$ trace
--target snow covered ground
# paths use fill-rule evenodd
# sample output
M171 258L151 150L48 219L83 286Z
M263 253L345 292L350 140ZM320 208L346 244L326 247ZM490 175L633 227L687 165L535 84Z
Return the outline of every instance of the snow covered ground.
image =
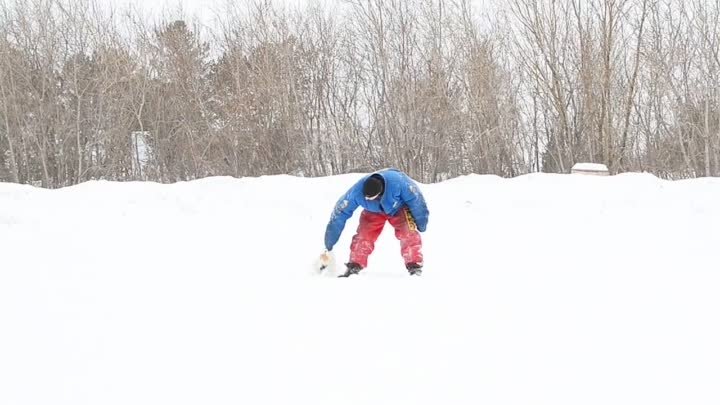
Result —
M720 404L720 178L669 182L642 173L607 177L537 174L505 179L492 176L468 176L422 187L430 209L430 223L424 236L426 267L421 279L406 275L396 241L388 224L366 270L355 278L343 279L311 273L313 263L322 251L324 229L334 202L361 174L309 179L280 176L238 179L217 178L174 184L92 182L54 191L0 183L0 405L367 404ZM339 264L347 259L349 242L357 224L359 210L349 222L335 252Z

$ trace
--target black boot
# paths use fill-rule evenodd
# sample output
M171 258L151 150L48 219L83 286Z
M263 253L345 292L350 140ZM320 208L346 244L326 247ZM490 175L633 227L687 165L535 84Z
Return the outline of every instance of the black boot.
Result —
M413 263L408 263L407 262L406 267L410 275L420 276L422 273L422 266L421 264Z
M348 277L355 274L358 274L362 268L359 264L351 262L346 264L347 269L345 273L339 276L340 277Z

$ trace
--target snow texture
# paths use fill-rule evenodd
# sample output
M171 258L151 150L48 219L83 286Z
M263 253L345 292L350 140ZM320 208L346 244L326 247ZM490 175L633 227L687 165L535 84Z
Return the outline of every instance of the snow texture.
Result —
M608 172L608 168L604 164L590 163L577 163L572 167L572 171L589 172Z
M0 185L0 405L305 404L519 404L720 404L720 178L667 182L642 173L606 177L536 174L510 179L473 175L422 186L431 213L424 239L425 271L420 278L407 276L392 229L386 227L365 271L348 279L334 278L345 260L360 210L351 219L333 253L335 266L319 275L314 269L323 248L323 236L334 202L361 174L310 179L280 176L241 179L213 178L177 184L91 182L53 191L12 184Z

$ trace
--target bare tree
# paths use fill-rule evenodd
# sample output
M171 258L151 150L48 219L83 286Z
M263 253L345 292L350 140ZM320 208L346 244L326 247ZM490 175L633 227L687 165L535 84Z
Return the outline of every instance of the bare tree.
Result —
M0 179L55 188L92 179L178 181L214 175L243 176L282 173L317 176L396 166L426 183L472 172L512 176L533 171L566 172L577 161L605 162L614 173L640 169L670 178L720 175L720 3L707 1L633 0L513 0L496 14L479 18L470 0L345 0L332 9L315 4L292 11L269 0L228 3L216 27L204 27L185 14L164 15L153 22L143 10L129 9L122 13L96 6L93 0L10 0L0 5Z

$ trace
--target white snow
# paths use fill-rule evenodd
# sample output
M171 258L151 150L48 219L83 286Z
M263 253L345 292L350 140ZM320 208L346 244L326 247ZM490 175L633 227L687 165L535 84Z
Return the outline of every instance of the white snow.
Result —
M426 265L421 279L407 276L391 228L385 228L368 268L355 278L343 279L310 271L322 251L324 229L334 203L361 174L311 179L277 176L238 179L217 178L174 184L92 182L54 191L0 183L0 405L359 404L720 404L720 178L667 182L643 173L606 177L536 174L510 179L473 175L422 186L432 214L424 237ZM349 222L334 252L339 267L347 258L349 241L357 225L358 210Z
M576 163L572 168L572 172L594 172L603 173L607 174L608 170L607 166L603 164L591 163Z

